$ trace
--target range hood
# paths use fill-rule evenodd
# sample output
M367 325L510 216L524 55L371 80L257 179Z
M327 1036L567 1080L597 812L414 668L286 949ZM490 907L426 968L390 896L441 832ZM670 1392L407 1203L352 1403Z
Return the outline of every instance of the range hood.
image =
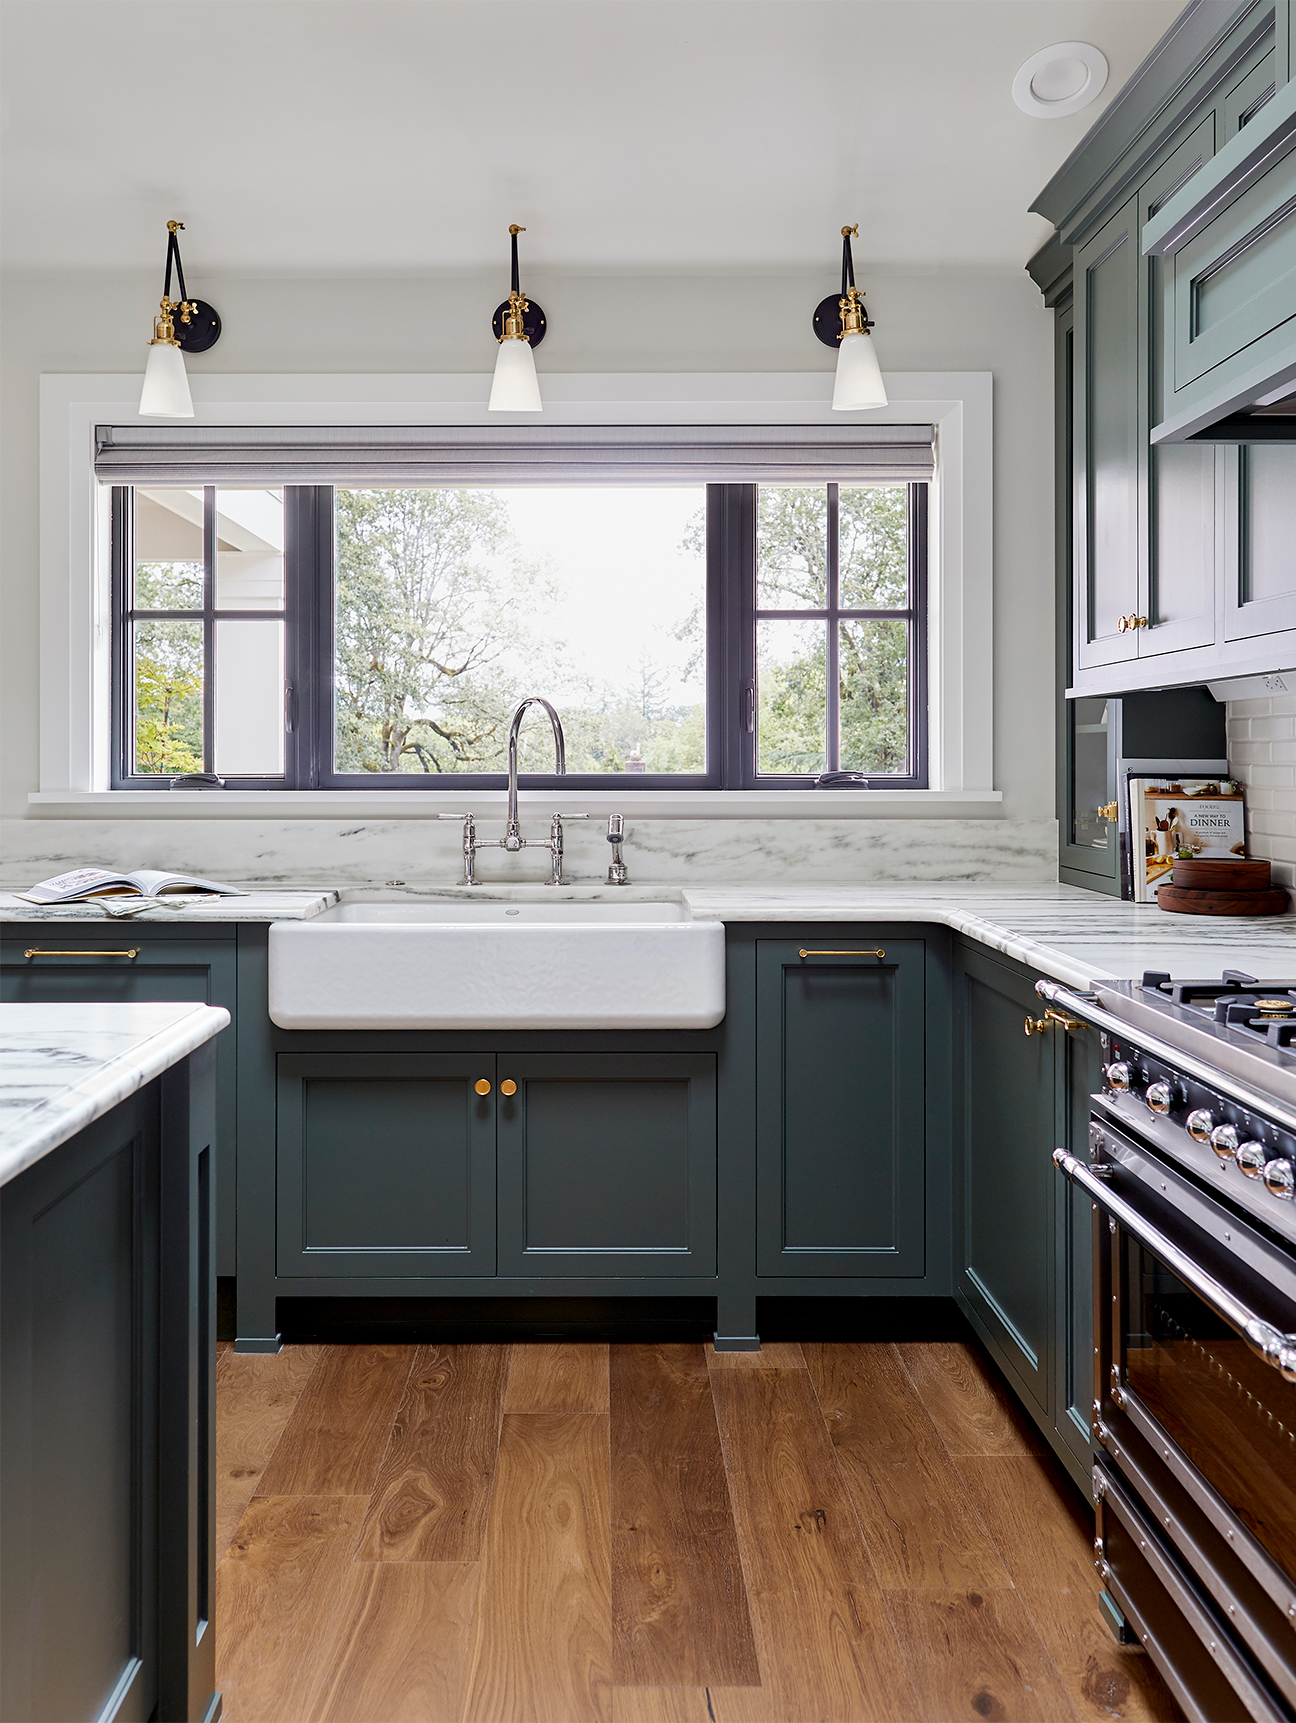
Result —
M1152 443L1296 441L1296 78L1279 88L1241 129L1154 212L1142 230L1142 252L1163 259L1161 422L1151 432Z

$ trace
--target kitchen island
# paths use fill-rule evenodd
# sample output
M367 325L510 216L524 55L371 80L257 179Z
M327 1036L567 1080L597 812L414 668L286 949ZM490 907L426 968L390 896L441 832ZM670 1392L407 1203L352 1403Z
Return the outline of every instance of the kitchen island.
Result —
M214 1685L212 1478L214 1375L211 1172L214 1131L214 1038L231 1020L225 1010L190 1003L0 1004L0 1290L3 1296L0 1510L0 1635L5 1646L0 1708L5 1723L70 1723L80 1719L204 1723L221 1711Z

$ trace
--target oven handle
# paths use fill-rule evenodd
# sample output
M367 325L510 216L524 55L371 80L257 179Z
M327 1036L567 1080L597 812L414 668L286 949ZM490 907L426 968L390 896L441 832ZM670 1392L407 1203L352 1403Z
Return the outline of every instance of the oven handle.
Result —
M1130 1234L1165 1262L1214 1312L1236 1330L1258 1356L1281 1373L1285 1381L1296 1383L1296 1336L1284 1333L1259 1317L1111 1188L1091 1169L1059 1147L1053 1154L1054 1164Z
M1115 1016L1086 996L1076 994L1058 983L1042 979L1037 981L1035 990L1038 996L1075 1015L1091 1025L1109 1033L1170 1065L1174 1069L1233 1100L1248 1110L1268 1117L1291 1131L1296 1131L1296 1115L1271 1096L1261 1094L1230 1074L1210 1065Z

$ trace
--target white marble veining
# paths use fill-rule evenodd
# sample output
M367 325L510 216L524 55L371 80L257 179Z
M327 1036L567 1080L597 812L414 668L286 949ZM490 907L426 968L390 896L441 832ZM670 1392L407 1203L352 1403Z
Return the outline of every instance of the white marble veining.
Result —
M785 819L733 818L650 818L627 816L625 856L634 882L677 886L752 883L783 879L820 884L1036 884L1056 879L1056 821L875 816ZM348 821L305 818L10 820L2 826L3 885L13 891L77 865L165 868L261 890L293 890L308 884L366 886L397 878L423 890L451 884L459 877L461 834L457 823L426 816ZM565 834L567 877L593 885L605 879L609 857L604 819L571 820ZM538 851L511 855L484 847L478 855L478 875L487 882L518 884L544 879L544 855ZM447 811L476 811L479 838L488 843L504 831L504 811L499 796L468 793L447 802ZM523 803L523 835L547 838L549 814L564 803L560 790Z
M231 1021L226 1009L188 1003L88 1004L64 1003L0 1004L0 1184L4 1184L215 1035Z
M278 891L252 889L245 897L177 897L127 918L112 916L94 901L39 906L8 892L0 892L0 922L91 922L100 927L116 926L127 939L130 926L137 922L171 924L261 922L304 919L330 906L338 899L335 890Z
M1296 974L1296 914L1270 918L1206 917L1170 914L1153 905L1137 905L1060 883L979 882L922 884L730 882L681 885L678 875L669 887L644 882L625 889L580 883L564 888L496 881L471 889L442 884L408 887L411 901L489 900L493 896L553 902L567 896L610 901L670 897L684 903L695 918L737 922L927 922L947 926L1069 985L1087 988L1099 979L1137 977L1145 968L1210 977L1227 965L1270 979ZM371 876L362 887L342 883L312 892L261 893L189 906L182 911L154 910L138 918L152 922L305 920L338 902L387 895ZM0 921L91 920L107 925L102 912L90 905L43 909L0 895Z

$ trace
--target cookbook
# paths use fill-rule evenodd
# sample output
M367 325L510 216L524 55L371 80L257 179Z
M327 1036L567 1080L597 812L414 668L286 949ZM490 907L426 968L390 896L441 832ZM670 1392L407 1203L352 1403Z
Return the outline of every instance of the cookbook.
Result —
M46 904L70 902L94 897L125 894L156 898L165 894L202 893L221 895L248 895L238 888L195 877L158 870L141 869L128 873L116 873L96 867L85 867L51 878L15 895L33 903Z
M1246 856L1243 789L1235 781L1224 779L1129 776L1129 821L1132 894L1135 902L1155 901L1160 883L1171 879L1175 859L1227 860Z

